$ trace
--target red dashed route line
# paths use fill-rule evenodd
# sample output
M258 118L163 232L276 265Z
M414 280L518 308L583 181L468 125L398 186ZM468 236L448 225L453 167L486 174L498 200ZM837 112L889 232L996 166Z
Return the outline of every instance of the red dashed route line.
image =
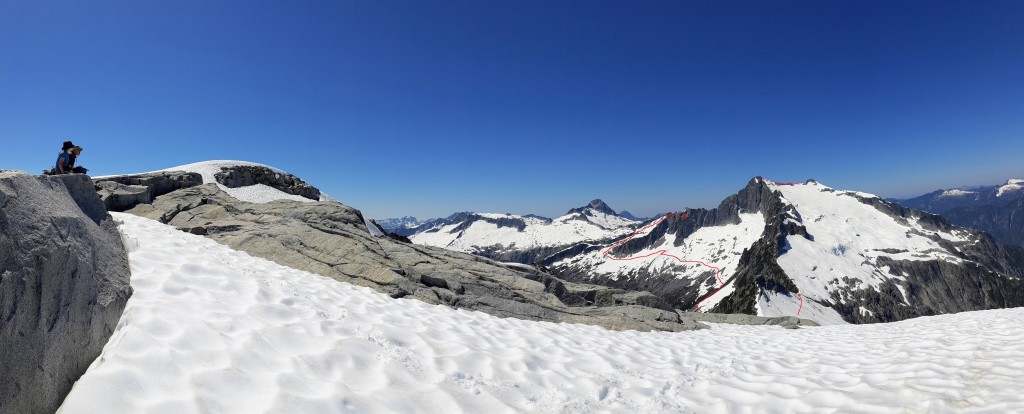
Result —
M706 267L715 271L715 277L719 284L718 288L713 291L696 304L697 311L701 311L701 304L712 297L725 287L725 283L721 277L721 269L717 267L698 260L686 260L672 254L668 254L666 249L656 251L643 255L631 257L614 257L609 254L611 250L628 242L644 232L656 226L665 220L671 217L681 217L688 220L688 214L669 213L659 219L652 222L636 231L631 235L624 239L613 244L601 252L602 256L608 260L621 261L629 261L649 258L659 256L669 257L681 263L694 263ZM796 293L800 301L797 315L801 313L803 301L801 293Z

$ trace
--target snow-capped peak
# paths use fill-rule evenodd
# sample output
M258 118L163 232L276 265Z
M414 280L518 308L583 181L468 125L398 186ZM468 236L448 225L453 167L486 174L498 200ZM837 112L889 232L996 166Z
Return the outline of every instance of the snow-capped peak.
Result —
M478 213L460 213L427 228L421 228L409 238L415 243L443 247L453 250L484 255L499 260L520 260L529 255L551 249L583 242L598 241L620 236L631 231L638 222L619 216L601 200L595 199L585 206L573 209L563 216L553 219L530 215L523 216L510 214Z
M968 191L961 189L950 189L942 192L938 197L960 197L975 194L977 193L974 191Z
M764 180L769 187L774 189L781 190L788 188L797 188L812 189L824 193L835 193L845 195L851 195L859 198L868 199L882 199L878 195L864 192L848 190L837 190L831 187L821 183L814 179L809 179L803 182L780 182L769 180Z
M376 223L386 230L392 231L398 229L410 229L425 223L412 216L404 216L400 218L375 219Z
M610 215L617 215L617 213L612 209L603 201L600 199L594 199L586 206L581 207L572 209L567 212L567 216L569 214L584 212L589 209L598 212Z
M1017 191L1024 189L1024 179L1009 179L1006 183L999 188L997 193L997 197L1000 197L1007 193Z
M581 220L586 221L605 229L619 229L637 224L637 221L619 215L604 202L598 198L590 202L587 206L576 208L569 210L567 214L555 220L557 221L566 222L573 220Z

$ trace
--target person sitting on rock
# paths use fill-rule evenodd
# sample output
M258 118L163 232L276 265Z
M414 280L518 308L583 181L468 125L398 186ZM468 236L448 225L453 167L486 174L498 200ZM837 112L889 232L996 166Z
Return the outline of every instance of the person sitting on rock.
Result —
M72 173L81 174L86 174L88 171L88 169L81 167L75 165L77 158L82 153L82 147L75 145L71 150L69 169Z
M62 151L59 155L53 173L57 175L64 174L68 174L72 173L71 168L71 158L72 154L71 149L76 146L70 141L65 141L62 147Z

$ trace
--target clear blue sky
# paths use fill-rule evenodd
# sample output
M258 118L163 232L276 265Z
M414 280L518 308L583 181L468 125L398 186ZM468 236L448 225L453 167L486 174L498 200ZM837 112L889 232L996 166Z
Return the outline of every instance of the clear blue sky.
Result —
M640 215L691 207L710 207L757 175L787 181L813 177L833 187L904 197L952 186L995 183L1024 174L1024 1L618 1L167 1L0 1L0 168L37 172L53 163L62 141L70 139L86 148L80 163L99 175L145 171L208 159L239 159L267 163L293 173L373 218L407 215L434 217L465 210L559 215L596 197Z

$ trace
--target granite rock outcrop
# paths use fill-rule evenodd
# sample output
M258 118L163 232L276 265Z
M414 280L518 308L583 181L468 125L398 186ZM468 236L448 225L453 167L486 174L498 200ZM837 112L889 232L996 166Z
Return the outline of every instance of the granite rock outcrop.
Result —
M100 353L117 324L131 292L127 254L115 224L105 209L90 179L83 175L45 176L40 177L14 172L0 172L0 413L53 413L75 382Z

